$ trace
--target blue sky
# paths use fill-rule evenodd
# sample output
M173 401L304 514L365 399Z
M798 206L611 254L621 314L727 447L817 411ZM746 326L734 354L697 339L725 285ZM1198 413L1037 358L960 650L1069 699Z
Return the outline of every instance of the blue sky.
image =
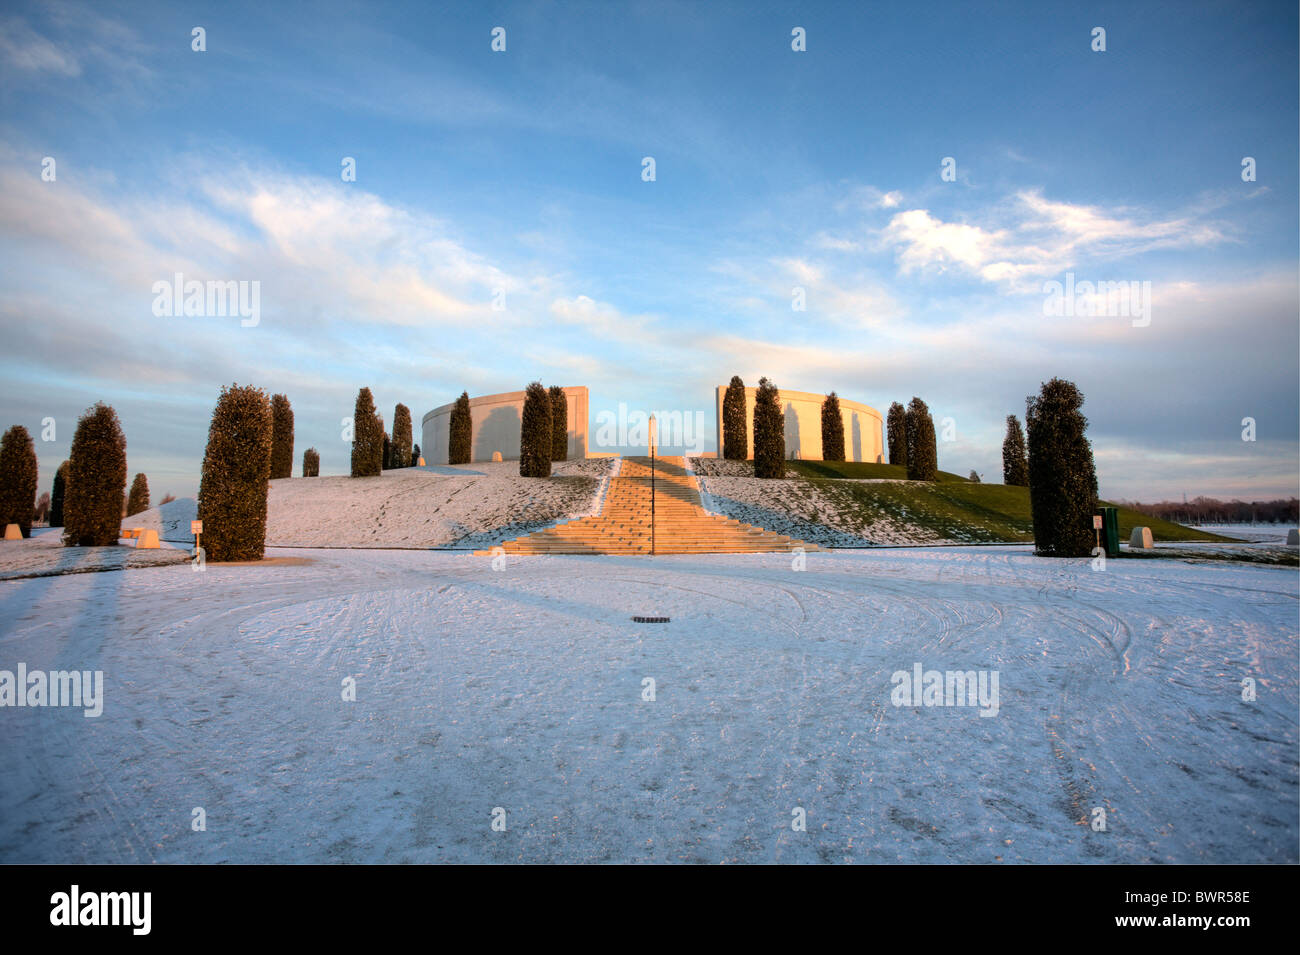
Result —
M1295 4L546 4L358 5L6 4L0 16L0 288L0 421L33 431L45 490L84 409L101 398L118 408L128 439L129 470L147 472L154 494L195 492L210 411L222 384L250 382L289 396L296 412L295 474L306 446L320 449L323 473L345 473L349 451L338 424L366 384L388 418L399 400L419 416L459 395L515 390L532 380L591 388L591 415L618 408L701 412L713 447L713 388L735 375L886 407L919 394L957 433L939 446L940 467L999 481L1003 422L1050 376L1070 377L1083 389L1103 495L1146 499L1201 494L1258 498L1297 494L1300 400L1297 268L1297 16ZM153 315L153 284L180 271L189 279L260 281L261 320ZM1044 284L1070 273L1079 281L1150 282L1152 319L1044 315ZM356 182L341 181L342 157L356 158ZM506 52L490 50L494 26L506 28ZM942 158L956 159L956 181L940 180ZM805 28L807 51L791 50L792 28ZM191 50L193 27L206 29L206 52ZM1106 28L1106 52L1091 50L1095 26ZM1241 180L1245 156L1256 159L1257 181ZM54 441L38 440L45 417L57 421ZM1242 441L1244 417L1256 419L1257 441ZM642 181L644 156L655 157L656 181ZM55 158L56 181L41 179L43 157ZM794 288L804 289L806 311L791 308Z

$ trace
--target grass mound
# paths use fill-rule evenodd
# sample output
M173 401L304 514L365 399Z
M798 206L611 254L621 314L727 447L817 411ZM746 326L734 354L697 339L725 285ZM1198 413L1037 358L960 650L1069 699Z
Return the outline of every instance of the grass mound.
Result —
M862 483L835 478L808 477L823 497L833 502L841 513L884 514L897 523L915 526L949 540L986 543L1034 541L1028 488L973 482L941 473L939 482ZM1197 529L1186 527L1120 507L1119 518L1121 539L1127 541L1134 526L1150 526L1156 541L1223 541L1229 539ZM806 474L817 469L904 469L892 465L792 462L791 467Z
M897 465L863 462L789 461L785 464L789 471L806 478L907 480L907 470L905 466ZM949 472L939 471L937 475L939 484L952 482L969 483L969 479Z

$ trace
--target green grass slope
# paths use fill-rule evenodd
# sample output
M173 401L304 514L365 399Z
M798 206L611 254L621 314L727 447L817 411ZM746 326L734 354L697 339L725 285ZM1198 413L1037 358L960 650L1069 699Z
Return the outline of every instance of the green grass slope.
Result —
M899 522L922 527L946 539L973 542L1033 542L1033 533L1028 488L971 482L950 474L935 483L909 482L867 483L815 475L817 469L840 470L874 469L873 477L887 477L879 469L897 468L893 465L791 462L789 466L816 484L821 494L834 502L838 510L883 513ZM1134 526L1150 526L1156 541L1223 541L1227 538L1121 508L1119 514L1121 540L1126 543Z
M858 479L880 479L907 480L906 466L898 465L857 462L795 461L787 461L787 469L804 478ZM968 479L948 472L938 471L938 479L940 483L956 482L969 483Z

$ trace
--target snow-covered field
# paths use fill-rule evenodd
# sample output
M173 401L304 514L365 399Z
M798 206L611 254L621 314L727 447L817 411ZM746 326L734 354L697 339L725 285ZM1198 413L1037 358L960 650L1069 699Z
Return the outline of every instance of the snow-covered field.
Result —
M1195 525L1207 531L1224 536L1258 543L1285 544L1288 532L1294 525L1278 524L1246 524L1217 524Z
M434 547L454 545L471 549L497 543L554 523L594 513L604 484L617 458L555 462L552 481L520 479L517 461L456 466L433 466L386 471L379 477L354 479L346 476L280 479L270 482L266 542L271 547ZM196 517L196 500L185 498L123 520L123 528L139 527L157 529L163 539L193 545L189 522Z
M65 547L62 543L62 528L33 528L30 539L21 541L0 541L0 580L33 576L107 571L181 563L188 559L187 553L177 545L162 544L160 548L136 550L132 544L115 547Z
M809 554L800 572L789 555L516 558L494 571L491 558L451 552L300 550L301 565L153 569L0 582L0 668L103 670L104 714L88 719L76 708L0 708L0 862L631 861L752 862L1234 862L1297 862L1297 573L1290 568L1113 560L1099 573L1086 562L1034 559L1025 548L965 548ZM922 669L998 672L998 708L892 705L893 673ZM633 624L633 615L670 615L670 624ZM191 831L194 808L206 811L206 832ZM1088 826L1098 806L1106 811L1106 832ZM341 699L346 677L356 679L356 702ZM1256 681L1257 700L1242 701L1245 678ZM791 829L798 807L806 812L807 832ZM505 831L492 830L494 808L504 809Z

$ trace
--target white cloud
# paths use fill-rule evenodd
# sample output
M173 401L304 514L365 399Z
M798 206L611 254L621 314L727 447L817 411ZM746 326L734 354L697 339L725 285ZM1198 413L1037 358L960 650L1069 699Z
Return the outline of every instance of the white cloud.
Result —
M1057 275L1087 257L1118 259L1159 249L1207 246L1228 240L1219 227L1188 216L1165 219L1141 218L1124 210L1106 211L1099 207L1046 200L1039 192L1030 190L1016 194L1007 208L990 210L984 217L990 225L946 222L922 208L898 212L878 234L884 247L893 249L901 273L961 271L1014 292L1033 291L1036 279Z
M0 23L0 61L21 71L35 73L51 73L62 76L75 77L81 75L82 69L76 56L69 50L53 42L35 31L21 19L11 17Z

